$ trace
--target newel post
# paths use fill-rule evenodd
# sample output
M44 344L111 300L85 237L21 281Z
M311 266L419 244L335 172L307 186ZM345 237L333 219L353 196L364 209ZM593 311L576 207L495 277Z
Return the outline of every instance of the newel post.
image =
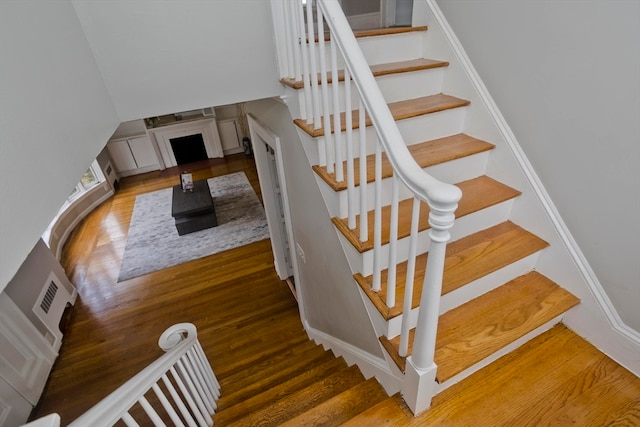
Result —
M449 229L454 225L454 215L461 193L457 192L455 200L440 204L430 203L429 223L431 227L429 234L431 241L422 292L412 354L407 360L405 374L405 384L403 392L404 399L414 414L418 414L429 408L434 391L437 366L434 361L434 357L436 340L446 247L447 243L450 239Z

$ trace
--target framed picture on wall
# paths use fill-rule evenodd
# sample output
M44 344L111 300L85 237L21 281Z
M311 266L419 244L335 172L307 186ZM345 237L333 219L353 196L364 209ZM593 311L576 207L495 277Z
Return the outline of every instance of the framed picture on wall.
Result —
M187 172L184 172L180 175L181 179L181 183L182 189L184 192L189 191L193 191L194 186L193 181L192 174Z

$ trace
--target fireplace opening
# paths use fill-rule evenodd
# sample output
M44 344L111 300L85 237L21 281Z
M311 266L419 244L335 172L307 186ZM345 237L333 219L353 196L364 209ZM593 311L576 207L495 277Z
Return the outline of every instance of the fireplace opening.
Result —
M169 140L177 163L179 165L196 162L209 159L208 158L202 134L195 134L182 137L172 138Z

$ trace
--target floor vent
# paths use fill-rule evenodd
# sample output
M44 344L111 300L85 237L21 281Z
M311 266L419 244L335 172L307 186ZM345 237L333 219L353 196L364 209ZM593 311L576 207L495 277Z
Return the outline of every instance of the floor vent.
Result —
M46 329L42 331L48 342L53 346L56 351L59 349L62 339L62 333L59 327L60 321L67 306L74 304L77 296L77 292L70 283L66 287L63 283L55 274L51 273L43 286L39 296L33 307L33 311L37 317L41 320ZM70 293L69 287L72 289Z
M58 289L58 287L52 280L40 304L40 306L45 313L48 313L51 307L51 305L54 299Z

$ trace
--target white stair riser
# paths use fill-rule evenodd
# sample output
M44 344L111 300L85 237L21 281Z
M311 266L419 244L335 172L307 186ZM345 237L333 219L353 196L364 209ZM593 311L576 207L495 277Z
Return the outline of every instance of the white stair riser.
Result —
M358 38L358 42L367 61L371 65L421 58L423 54L423 41L427 32L413 32L383 36Z
M427 173L444 182L451 183L458 183L478 177L484 174L489 155L489 152L484 152L425 168L424 169ZM341 218L346 218L348 214L347 189L337 192L331 190L339 201L339 212L331 212L332 216L337 216ZM382 181L382 206L390 205L392 196L391 192L392 182L392 178L387 178ZM374 209L375 205L374 195L375 193L375 183L367 183L367 211ZM399 189L399 199L402 200L412 197L412 193L400 182ZM360 187L356 187L356 199L355 212L359 215L359 197ZM329 186L322 181L325 187Z
M450 242L452 242L479 231L494 226L507 220L513 206L514 200L509 200L457 219L454 226L450 231L451 237ZM373 251L369 250L361 254L349 243L339 231L336 231L340 237L341 242L349 263L353 272L359 272L365 276L371 275L373 271ZM409 238L406 238L398 240L396 262L402 262L407 260L408 256L409 242ZM420 254L427 252L429 248L430 242L428 235L429 229L419 233L417 248L417 253ZM380 261L383 269L388 267L389 253L388 245L383 245L381 249Z
M414 98L442 93L442 86L445 70L442 68L436 68L409 72L392 74L376 77L377 82L385 99L389 103ZM341 82L337 84L338 92L338 111L343 112L346 110L345 98L345 83ZM351 110L357 109L359 105L359 94L356 86L353 82L350 86L351 96ZM330 112L334 114L334 93L336 85L328 84L327 91ZM319 93L322 97L322 84L319 87ZM303 92L302 88L298 92ZM320 107L323 108L322 101Z
M395 34L383 36L371 37L361 37L357 39L361 49L366 59L368 64L372 65L388 63L421 58L423 54L422 44L425 37L425 32L408 32L410 33ZM324 45L326 66L331 67L331 42L327 41ZM336 46L336 56L338 68L340 69L344 68L344 61L342 56L338 47ZM319 71L320 63L320 47L318 43L314 46L316 62Z
M396 122L406 144L411 145L426 141L462 133L463 129L462 125L467 108L457 108L402 120ZM318 150L324 151L324 137L315 138L302 131L298 131L303 144L315 144L316 153L308 153L311 164L316 165L321 164ZM368 126L365 131L366 154L374 154L377 141L376 132L372 126ZM360 129L353 129L352 134L353 153L356 158L359 154ZM347 137L346 132L340 132L342 147L343 160L346 160L347 144ZM331 134L329 139L333 147L335 135ZM330 155L334 159L333 150Z

